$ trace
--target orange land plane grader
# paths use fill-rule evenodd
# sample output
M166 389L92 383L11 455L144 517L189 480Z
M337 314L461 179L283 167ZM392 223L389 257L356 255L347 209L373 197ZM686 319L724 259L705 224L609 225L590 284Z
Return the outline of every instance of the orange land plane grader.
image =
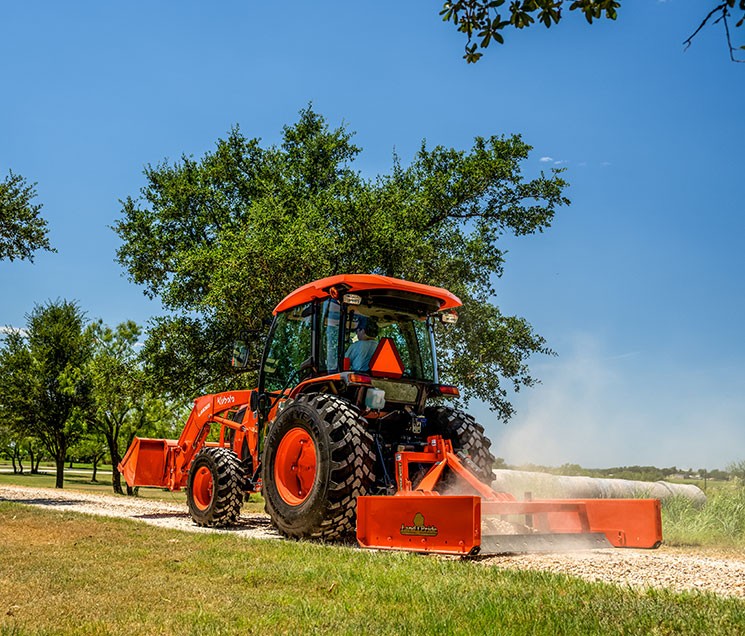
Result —
M455 323L460 299L444 289L376 275L338 275L308 284L288 295L277 305L261 363L258 389L230 391L198 398L178 440L136 438L118 467L130 486L151 486L186 491L190 515L199 526L226 526L236 521L246 495L260 491L274 526L286 537L337 540L356 532L361 547L468 555L564 549L568 547L657 547L662 539L659 501L655 499L520 500L491 489L493 458L483 428L470 416L441 404L442 398L458 396L458 388L439 383L433 322ZM234 351L233 366L245 366L245 349L238 344Z

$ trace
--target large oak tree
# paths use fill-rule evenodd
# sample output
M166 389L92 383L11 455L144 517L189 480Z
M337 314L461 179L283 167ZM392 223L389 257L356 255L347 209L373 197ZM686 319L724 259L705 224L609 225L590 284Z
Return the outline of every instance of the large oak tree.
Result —
M368 180L351 168L359 151L345 126L333 129L310 107L301 112L298 122L284 128L281 145L264 147L258 139L248 139L236 127L199 161L184 155L179 161L147 166L141 197L124 199L121 217L113 227L123 241L117 256L131 278L151 297L159 297L171 314L152 323L144 350L149 377L160 390L186 396L256 380L229 376L227 349L231 340L242 332L253 332L251 358L257 368L264 337L263 323L279 300L295 288L315 279L339 273L372 272L442 286L456 293L464 302L458 326L440 335L441 368L446 379L460 386L466 398L482 398L505 419L512 413L506 389L534 384L526 362L531 353L548 352L545 342L522 317L503 315L494 303L494 282L502 273L504 253L499 239L506 234L524 235L545 230L551 222L557 207L569 203L562 193L566 184L556 172L524 179L520 168L531 149L519 136L478 138L467 151L423 144L409 166L395 158L391 172Z

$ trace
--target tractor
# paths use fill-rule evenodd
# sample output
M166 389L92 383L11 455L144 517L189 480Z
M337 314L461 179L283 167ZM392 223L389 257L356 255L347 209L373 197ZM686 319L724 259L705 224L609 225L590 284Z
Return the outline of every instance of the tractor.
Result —
M456 387L439 382L434 323L455 324L460 299L442 288L378 275L335 275L306 285L287 295L277 306L264 348L257 389L231 391L198 397L178 440L135 438L119 466L129 486L151 486L186 491L189 514L199 526L227 526L236 522L246 496L260 492L273 525L284 536L297 539L340 540L355 534L362 547L469 555L553 548L555 537L586 547L619 546L656 547L661 541L659 500L517 500L511 495L490 489L494 459L482 426L463 412L442 403L460 394ZM235 344L231 363L238 368L246 367L246 345Z

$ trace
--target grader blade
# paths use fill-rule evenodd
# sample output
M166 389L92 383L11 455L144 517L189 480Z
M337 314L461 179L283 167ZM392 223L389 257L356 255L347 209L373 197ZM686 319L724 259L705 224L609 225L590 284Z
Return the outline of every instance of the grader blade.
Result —
M535 534L491 535L484 536L478 553L483 556L523 553L540 553L577 551L608 548L612 547L603 533L563 534L551 534L537 533Z
M361 547L465 555L580 550L612 547L657 548L662 540L660 501L655 499L516 500L512 495L496 492L478 480L452 451L451 443L438 436L429 438L426 452L400 452L396 454L396 475L398 491L394 496L364 496L357 499L357 537ZM477 495L441 495L436 491L437 483L446 471L455 475ZM410 465L433 464L414 489L408 478Z
M472 553L481 545L481 502L478 497L466 496L437 496L404 495L400 496L360 496L357 501L357 540L362 547L460 555L464 556Z

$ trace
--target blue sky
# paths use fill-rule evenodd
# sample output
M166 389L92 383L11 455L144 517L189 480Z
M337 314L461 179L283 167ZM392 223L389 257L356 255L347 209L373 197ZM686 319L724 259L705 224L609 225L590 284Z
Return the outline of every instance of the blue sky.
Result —
M512 463L720 467L745 458L745 325L743 184L745 180L745 64L729 63L721 27L705 29L686 53L681 44L701 20L706 4L692 0L625 0L617 22L589 26L572 14L557 28L508 33L506 46L490 48L478 65L464 64L461 36L439 20L437 0L354 2L136 2L3 2L0 26L0 178L10 169L35 182L56 254L38 253L35 262L0 262L0 325L20 327L35 303L57 298L76 299L88 314L112 325L129 318L143 324L161 308L127 280L113 256L119 241L109 227L120 215L119 199L138 193L145 164L203 154L236 123L247 136L272 144L310 101L334 126L346 122L363 152L355 167L368 177L390 171L394 150L406 164L422 142L468 149L475 135L520 133L535 149L523 168L527 176L554 166L565 167L572 205L559 211L552 228L542 235L509 240L506 273L496 284L502 311L525 316L559 355L533 359L531 368L543 383L514 397L519 412L508 424L500 423L480 404L472 407L494 441L495 454Z

